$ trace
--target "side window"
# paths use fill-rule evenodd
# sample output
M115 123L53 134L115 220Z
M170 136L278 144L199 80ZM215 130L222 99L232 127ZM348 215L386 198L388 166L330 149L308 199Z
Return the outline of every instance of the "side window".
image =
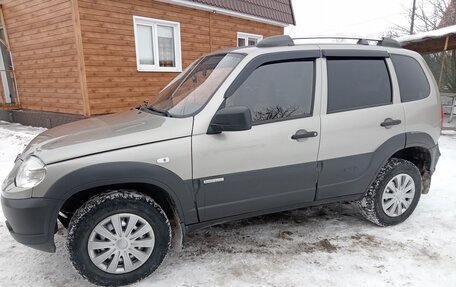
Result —
M390 104L392 103L392 92L390 79L388 70L384 59L327 59L328 86L328 101L327 112L331 113Z
M298 62L280 62L265 64L256 69L230 97L226 101L226 106L247 106L251 110L254 123L306 116L312 115L314 80L314 61L300 61Z
M237 35L237 39L238 47L253 46L254 46L260 41L264 38L263 37L262 35L258 35L246 33L238 32Z
M391 55L391 57L396 73L398 79L401 98L401 102L407 102L414 101L426 98L430 95L430 86L426 76L420 64L413 58L408 56L400 55Z
M134 16L134 29L136 53L137 65L137 70L151 72L155 71L176 72L180 72L182 68L181 61L180 27L180 23L167 21L156 19Z

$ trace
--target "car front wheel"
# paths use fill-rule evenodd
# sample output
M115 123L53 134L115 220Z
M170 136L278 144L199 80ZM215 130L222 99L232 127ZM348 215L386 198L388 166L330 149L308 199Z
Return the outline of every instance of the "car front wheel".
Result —
M131 190L119 190L93 197L76 211L69 225L68 238L67 244L72 264L79 273L93 283L105 286L119 286L133 283L149 275L160 265L167 253L171 239L171 231L168 219L159 205L154 202L152 198Z

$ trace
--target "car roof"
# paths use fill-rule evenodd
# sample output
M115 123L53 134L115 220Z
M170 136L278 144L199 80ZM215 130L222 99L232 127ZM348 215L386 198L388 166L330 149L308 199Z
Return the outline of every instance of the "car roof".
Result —
M210 54L227 53L241 53L250 56L257 56L263 54L279 52L313 50L343 50L362 51L383 51L392 54L402 54L414 57L421 57L419 54L413 51L405 49L395 46L396 41L392 40L394 45L375 45L363 44L349 43L345 42L343 43L325 42L318 38L313 41L306 43L298 43L298 41L294 41L292 45L288 45L285 43L279 43L278 45L262 46L262 43L270 38L266 38L265 40L261 41L255 46L233 48L216 51ZM294 40L285 35L283 36L276 36L271 38L286 37L285 39ZM373 41L375 40L368 39L368 41ZM348 38L353 40L354 38ZM379 39L374 41L380 41Z
M231 49L221 50L213 53L240 53L253 56L258 55L269 53L279 52L294 51L317 50L347 50L370 51L384 51L390 53L395 53L404 54L407 50L399 48L386 47L376 46L368 46L352 44L339 44L317 43L311 44L299 44L294 46L276 47L269 47L263 48L254 46L250 47L246 47ZM413 53L415 52L409 51Z

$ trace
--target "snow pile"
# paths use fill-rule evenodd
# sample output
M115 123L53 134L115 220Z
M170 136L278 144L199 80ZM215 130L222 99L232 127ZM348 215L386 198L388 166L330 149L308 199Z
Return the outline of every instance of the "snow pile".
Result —
M403 45L407 44L411 42L419 42L425 39L432 39L444 37L448 35L456 34L456 25L452 25L454 26L450 26L443 28L431 31L420 33L413 35L408 35L399 37L395 39Z
M456 133L448 131L440 140L442 156L434 176L430 193L422 196L415 213L404 223L394 227L380 228L364 220L351 204L334 204L269 215L227 223L193 233L188 237L181 253L172 252L154 274L141 282L137 286L377 286L456 286L456 194L454 190L454 179L456 175ZM8 233L5 224L0 222L0 286L92 286L81 278L71 266L64 244L66 239L66 231L61 228L56 236L57 253L53 254L39 252L16 243ZM16 155L32 137L43 130L0 123L0 180L7 174Z

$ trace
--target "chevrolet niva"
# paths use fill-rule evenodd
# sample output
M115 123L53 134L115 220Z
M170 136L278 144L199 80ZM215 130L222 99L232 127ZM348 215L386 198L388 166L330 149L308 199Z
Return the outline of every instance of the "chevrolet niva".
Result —
M392 39L382 39L375 44L363 38L355 44L339 43L301 44L287 36L276 36L261 41L257 46L214 52L197 60L165 87L153 100L127 112L87 119L53 128L37 136L16 159L14 167L2 186L2 206L9 232L19 242L42 251L55 252L54 236L58 219L68 230L67 246L74 268L88 280L98 285L123 285L137 281L149 275L161 264L173 241L181 241L187 232L231 220L332 202L354 201L366 219L380 226L396 225L407 219L415 209L421 196L429 191L431 178L440 155L437 141L441 130L442 115L438 89L430 70L419 54L402 48Z

